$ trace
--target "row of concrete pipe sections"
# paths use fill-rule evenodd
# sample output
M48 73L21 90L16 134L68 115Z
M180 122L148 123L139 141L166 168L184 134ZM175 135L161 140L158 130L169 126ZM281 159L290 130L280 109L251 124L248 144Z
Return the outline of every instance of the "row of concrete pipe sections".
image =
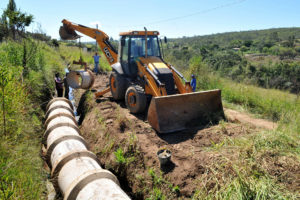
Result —
M120 188L118 178L109 171L101 168L100 163L95 154L88 150L88 146L84 139L81 135L74 115L72 103L65 98L53 98L48 104L45 119L45 132L43 136L43 140L44 158L51 171L51 179L54 186L64 197L64 200L110 199L115 200L130 199L124 191Z

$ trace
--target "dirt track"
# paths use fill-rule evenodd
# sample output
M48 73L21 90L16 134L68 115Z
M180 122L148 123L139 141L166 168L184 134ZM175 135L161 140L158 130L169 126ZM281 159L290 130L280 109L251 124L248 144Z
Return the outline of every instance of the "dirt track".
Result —
M181 198L189 198L194 194L197 188L203 186L209 189L215 186L217 180L211 178L217 165L223 166L224 178L232 171L230 160L235 160L237 155L233 150L226 152L218 153L217 151L223 144L226 139L243 136L257 132L258 128L252 124L241 122L236 124L238 113L233 120L235 123L229 122L222 122L221 124L209 127L202 127L195 129L182 132L161 135L155 132L145 120L145 115L133 115L129 113L123 102L116 102L112 100L110 92L103 97L92 101L87 114L81 126L81 130L84 136L88 141L92 150L96 153L104 167L111 170L117 174L124 190L131 195L132 199L142 199L152 192L142 188L155 186L149 179L149 169L153 168L159 175L160 167L156 154L159 149L165 147L172 151L172 163L161 169L163 174L161 176L169 183L179 186ZM125 153L129 157L134 157L134 161L129 164L121 166L116 163L114 153L119 147L123 148ZM95 80L94 89L104 89L108 83L108 75L98 75ZM180 194L169 193L167 199L173 199ZM208 149L215 149L216 151L208 151Z

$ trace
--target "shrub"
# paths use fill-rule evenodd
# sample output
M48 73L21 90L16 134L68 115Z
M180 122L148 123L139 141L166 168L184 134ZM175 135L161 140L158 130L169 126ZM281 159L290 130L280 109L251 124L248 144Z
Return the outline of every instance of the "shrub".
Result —
M116 162L120 164L125 164L126 162L126 158L124 156L123 150L120 148L118 148L116 152L114 152L116 158Z
M279 54L279 56L281 60L284 59L288 58L293 59L294 59L296 55L297 55L295 50L291 48L281 48Z

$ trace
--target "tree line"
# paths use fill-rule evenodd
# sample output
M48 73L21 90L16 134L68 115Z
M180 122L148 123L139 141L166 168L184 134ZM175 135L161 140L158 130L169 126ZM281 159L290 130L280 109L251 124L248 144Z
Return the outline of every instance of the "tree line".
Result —
M208 65L209 69L217 72L224 77L230 78L235 81L256 85L266 88L275 88L283 90L287 90L293 93L299 93L300 87L300 28L281 28L279 29L272 29L257 31L250 31L226 33L203 36L187 37L176 39L170 39L166 45L165 58L177 67L184 69L189 68L191 59L195 57L201 57L201 62Z

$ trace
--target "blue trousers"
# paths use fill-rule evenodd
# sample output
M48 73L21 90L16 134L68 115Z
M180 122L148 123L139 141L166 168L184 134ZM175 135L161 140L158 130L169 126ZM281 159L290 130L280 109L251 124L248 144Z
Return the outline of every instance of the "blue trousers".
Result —
M97 75L99 73L98 70L98 65L100 64L95 62L94 69L94 71Z

